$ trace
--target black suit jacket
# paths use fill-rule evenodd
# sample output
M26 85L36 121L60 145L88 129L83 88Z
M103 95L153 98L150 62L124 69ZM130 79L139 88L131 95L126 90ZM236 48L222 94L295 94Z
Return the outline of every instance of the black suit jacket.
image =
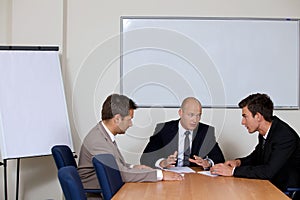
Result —
M175 120L164 123L161 123L156 126L154 134L150 138L150 140L145 149L141 157L141 163L155 168L155 163L158 159L162 158L166 158L173 153L178 150L178 126L179 120ZM207 156L211 159L216 163L224 162L224 157L220 148L218 144L215 139L214 128L203 123L199 123L198 127L193 132L193 137L191 153L191 158L193 155L197 155L203 158ZM194 163L190 163L191 167L195 165Z
M264 179L268 179L269 180L280 189L284 191L288 187L300 187L300 140L298 134L287 124L275 116L274 115L272 122L265 144L263 149L263 137L259 134L258 138L259 142L255 149L251 154L244 158L240 158L241 162L241 166L236 168L234 172L234 176L241 177Z

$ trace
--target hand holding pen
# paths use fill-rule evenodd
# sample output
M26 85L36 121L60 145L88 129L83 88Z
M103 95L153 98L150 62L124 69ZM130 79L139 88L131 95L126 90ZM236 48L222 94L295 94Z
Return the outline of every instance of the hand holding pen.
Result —
M166 168L175 167L175 166L177 159L178 152L176 151L171 155L169 155L167 159L165 159L160 162L160 166L163 168Z

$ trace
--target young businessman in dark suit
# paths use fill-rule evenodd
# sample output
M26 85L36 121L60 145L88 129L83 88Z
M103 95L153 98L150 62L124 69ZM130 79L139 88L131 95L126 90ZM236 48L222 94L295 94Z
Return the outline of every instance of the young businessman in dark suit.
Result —
M257 131L259 133L258 138L259 142L252 153L246 157L228 161L223 164L216 165L210 169L213 174L217 174L227 176L244 177L248 178L267 179L271 181L276 186L283 191L285 191L287 187L300 187L300 140L298 135L289 125L273 115L273 103L267 94L251 94L239 103L239 107L242 108L242 123L247 129L249 133L253 133Z
M200 102L195 97L187 97L182 103L181 107L178 112L180 119L163 123L157 125L154 133L146 147L141 157L141 163L149 166L161 168L166 168L174 166L189 166L194 165L193 161L204 168L209 168L215 163L224 162L224 157L221 150L216 141L213 127L199 122L202 114L202 107ZM184 146L185 136L185 132L189 133L189 151L186 155L186 150Z

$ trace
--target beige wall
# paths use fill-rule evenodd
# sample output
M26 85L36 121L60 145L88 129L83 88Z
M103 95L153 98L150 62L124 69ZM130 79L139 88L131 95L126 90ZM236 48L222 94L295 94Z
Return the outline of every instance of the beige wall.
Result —
M72 134L76 152L78 152L82 138L99 119L99 111L104 98L113 92L118 92L119 76L119 46L120 16L182 16L205 17L255 17L278 18L300 18L300 0L255 0L251 1L231 0L226 1L220 0L188 0L184 1L172 0L154 0L150 1L134 0L121 1L77 0L0 0L0 43L4 45L56 45L60 47L62 66L65 84ZM246 155L251 151L256 142L256 134L250 136L240 124L240 109L204 109L203 121L215 126L218 140L227 158ZM21 159L20 199L28 200L53 199L63 199L56 175L56 169L51 156L38 158ZM138 163L140 154L147 142L148 137L152 134L155 124L162 121L177 118L177 109L160 109L140 109L135 113L134 126L128 130L127 135L118 137L118 143L125 157L129 162ZM300 133L300 110L292 111L276 111L277 115L288 122ZM14 199L15 160L9 160L9 199ZM0 179L4 178L1 170ZM0 194L4 194L1 186Z
M11 32L11 10L10 1L8 0L1 0L0 3L0 25L1 29L0 34L0 44L7 44L10 40L10 36L9 36Z

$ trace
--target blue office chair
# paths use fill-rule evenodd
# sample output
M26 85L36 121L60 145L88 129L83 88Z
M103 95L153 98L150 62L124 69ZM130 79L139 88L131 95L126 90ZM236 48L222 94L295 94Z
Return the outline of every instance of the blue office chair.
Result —
M294 200L294 199L296 200L300 199L300 188L295 187L297 188L287 188L287 190L285 192L286 195L290 197L290 198Z
M64 145L56 145L51 148L51 151L56 164L58 171L61 167L68 166L73 166L76 168L77 168L77 164L74 156L73 153L69 147L70 146Z
M56 145L51 148L51 151L56 164L58 170L63 167L68 166L73 166L77 169L78 166L77 165L75 158L76 158L70 148L66 145ZM100 189L90 189L84 188L85 192L90 193L97 194L101 194L102 190Z
M117 191L122 187L124 183L121 176L120 172L114 157L110 154L99 154L95 156L94 157L92 161L98 178L98 179L100 186L102 190L102 194L104 198L104 200L110 200Z
M61 167L58 171L58 176L60 184L64 194L66 200L87 200L87 199L82 183L76 168L73 166L64 166L66 167Z

